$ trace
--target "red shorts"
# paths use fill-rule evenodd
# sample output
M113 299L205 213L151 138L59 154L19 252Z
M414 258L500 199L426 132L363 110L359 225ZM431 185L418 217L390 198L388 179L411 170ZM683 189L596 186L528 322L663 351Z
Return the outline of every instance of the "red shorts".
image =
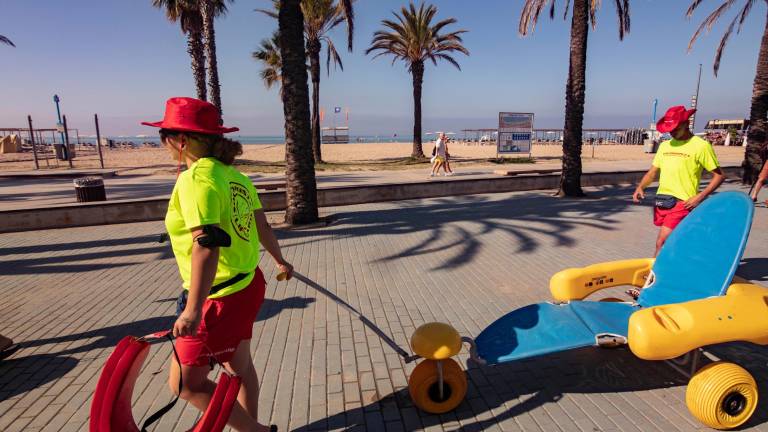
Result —
M676 205L669 209L661 209L657 207L654 207L654 224L661 227L661 226L673 229L691 212L684 207L685 203L684 201L678 201Z
M214 357L218 362L227 362L231 360L236 349L241 341L252 338L252 327L265 296L266 284L263 273L257 267L252 281L247 287L235 293L220 298L208 299L203 303L201 324L196 335L176 338L176 347L182 365L199 366L205 366L210 364L210 358Z

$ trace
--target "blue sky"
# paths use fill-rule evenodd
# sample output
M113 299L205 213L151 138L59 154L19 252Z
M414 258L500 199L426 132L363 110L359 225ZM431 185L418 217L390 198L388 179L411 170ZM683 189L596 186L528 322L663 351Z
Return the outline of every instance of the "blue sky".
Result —
M92 115L99 112L106 135L153 133L137 122L161 118L166 97L195 94L183 34L146 0L0 0L0 33L15 41L17 48L0 46L0 128L26 125L26 114L32 114L36 127L50 127L56 123L52 94L59 93L70 124L86 134L93 134ZM598 16L598 29L590 33L588 57L586 127L637 127L648 123L653 99L658 98L660 111L670 105L688 103L694 91L698 64L704 63L701 88L699 126L708 118L747 117L758 50L766 15L765 2L757 2L741 34L732 36L717 80L712 73L713 55L727 20L698 41L692 53L686 54L686 46L699 21L722 0L705 0L702 11L689 22L684 16L688 0L632 0L632 30L622 43L618 40L614 2L604 1ZM516 32L523 0L437 0L438 17L457 17L457 28L466 29L465 42L471 56L457 55L461 72L446 63L426 68L423 97L424 130L495 127L498 111L535 112L537 127L562 127L565 82L568 68L569 23L562 20L562 8L554 22L545 15L533 35L522 39ZM330 123L333 105L349 108L352 134L408 134L412 129L412 90L410 77L402 64L363 55L375 30L380 29L380 20L402 5L403 1L357 0L354 53L342 52L345 69L322 74L321 103L326 109L326 123ZM251 59L251 51L276 28L276 22L252 10L270 6L270 0L236 0L227 16L217 21L217 41L225 123L240 126L244 134L283 134L282 106L276 89L266 90L258 76L260 65ZM344 46L345 31L343 26L333 35L339 47Z

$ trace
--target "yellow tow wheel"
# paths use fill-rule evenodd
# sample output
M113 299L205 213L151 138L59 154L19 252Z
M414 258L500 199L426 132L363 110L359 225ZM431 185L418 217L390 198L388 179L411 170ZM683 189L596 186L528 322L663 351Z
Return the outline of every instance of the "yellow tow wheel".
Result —
M418 364L411 375L408 382L409 393L415 405L423 411L434 414L441 414L455 409L463 400L467 391L467 378L465 373L454 359L445 360L425 360ZM438 363L442 364L443 385L441 395L439 376Z
M692 415L709 427L721 430L732 429L741 425L749 419L756 409L758 398L758 392L755 380L746 370L736 364L725 362L716 362L708 365L696 372L690 381L686 391L686 403Z

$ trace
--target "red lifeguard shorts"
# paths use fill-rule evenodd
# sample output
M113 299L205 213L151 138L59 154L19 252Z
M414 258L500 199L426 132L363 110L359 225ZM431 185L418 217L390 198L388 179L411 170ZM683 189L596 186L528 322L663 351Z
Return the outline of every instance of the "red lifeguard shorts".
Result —
M661 209L657 207L654 207L654 224L661 227L661 226L673 229L691 212L684 207L685 203L684 201L678 201L676 205L669 209Z
M219 362L227 362L231 360L236 349L242 340L251 339L253 324L265 297L266 284L263 273L257 268L252 282L245 288L235 293L220 298L208 299L203 304L201 324L196 335L176 338L176 348L182 365L197 366L204 366L209 365L213 356Z

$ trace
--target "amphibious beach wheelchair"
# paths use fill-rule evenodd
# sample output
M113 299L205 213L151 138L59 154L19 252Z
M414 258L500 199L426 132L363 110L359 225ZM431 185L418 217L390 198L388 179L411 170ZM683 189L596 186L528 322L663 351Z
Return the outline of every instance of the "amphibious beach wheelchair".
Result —
M638 259L609 262L561 271L550 279L550 288L554 301L529 305L508 313L491 324L474 339L462 337L448 324L428 323L418 328L411 337L413 352L425 359L415 368L409 379L409 392L415 404L424 411L435 413L447 412L458 406L466 394L467 378L458 363L451 358L461 350L463 341L470 345L470 361L483 365L494 365L588 346L607 347L627 345L633 354L644 360L666 360L690 379L686 392L686 403L692 415L707 426L718 429L731 429L743 424L750 418L757 406L758 392L755 380L746 370L732 363L717 361L701 367L701 348L709 345L734 341L745 341L768 346L768 289L734 277L746 245L754 210L752 201L741 192L722 192L704 201L673 231L656 259ZM603 289L624 285L643 288L637 302L603 301L584 301L586 297Z

